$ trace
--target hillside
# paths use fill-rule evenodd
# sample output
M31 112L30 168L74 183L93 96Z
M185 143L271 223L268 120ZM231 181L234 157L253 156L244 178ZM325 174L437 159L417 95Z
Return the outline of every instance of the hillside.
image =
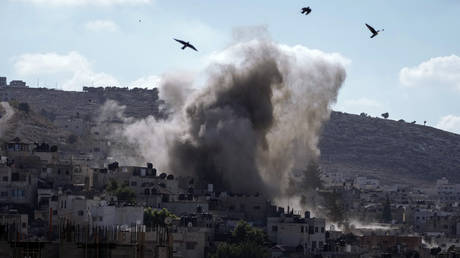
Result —
M391 120L366 117L338 112L333 112L330 120L324 127L320 143L321 157L322 166L328 171L341 171L346 174L374 176L386 182L405 183L430 183L444 175L453 181L460 182L457 176L460 172L460 135L447 132L427 126L413 124Z
M366 117L338 112L333 112L330 121L325 124L319 145L321 152L321 165L325 171L342 172L346 175L364 175L378 178L389 183L431 183L436 179L445 176L452 180L460 183L460 177L456 177L460 171L460 135L447 132L430 127L386 119ZM107 145L102 136L91 131L95 124L93 118L106 100L113 99L126 107L126 115L140 118L150 115L161 116L160 108L162 103L158 96L158 90L136 89L132 90L116 88L86 88L84 92L67 92L54 90L27 88L11 89L0 89L0 100L15 103L27 102L30 106L31 112L27 113L17 110L7 124L2 124L0 118L0 139L10 140L17 136L30 142L41 141L60 145L62 150L90 153L103 157L107 154L105 149ZM76 139L72 146L68 144L70 135ZM0 114L5 121L5 111L0 108Z
M64 145L69 134L68 132L61 130L54 125L46 118L32 111L26 112L17 109L16 107L12 106L5 102L1 102L0 114L1 118L0 125L2 128L0 131L0 140L8 141L17 137L26 142L45 142L60 145ZM9 109L9 114L6 113L5 106Z

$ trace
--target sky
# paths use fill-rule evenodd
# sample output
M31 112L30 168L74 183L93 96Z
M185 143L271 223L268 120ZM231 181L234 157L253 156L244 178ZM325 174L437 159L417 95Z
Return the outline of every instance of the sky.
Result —
M456 0L314 0L310 1L284 0L187 0L0 0L0 76L7 76L9 81L15 79L25 80L30 87L44 87L68 90L81 90L83 85L93 86L114 85L125 87L156 87L162 75L174 72L182 73L186 76L203 70L209 62L209 57L229 46L234 40L234 32L242 28L265 28L274 42L291 46L301 45L305 47L339 55L346 59L347 78L339 93L337 102L332 108L337 111L358 114L364 112L374 117L389 111L390 119L413 121L460 134L460 33L456 32L460 25L460 1ZM185 39L195 45L199 51L182 51L173 38ZM371 40L365 23L385 30ZM313 12L307 16L300 15L300 8L310 6Z

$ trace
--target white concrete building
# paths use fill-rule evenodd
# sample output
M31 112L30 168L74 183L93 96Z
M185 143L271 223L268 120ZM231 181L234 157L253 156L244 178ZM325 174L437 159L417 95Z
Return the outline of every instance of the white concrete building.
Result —
M308 211L305 217L301 218L299 215L283 214L279 217L271 217L267 218L267 235L271 241L279 245L290 247L303 247L305 252L313 252L321 250L325 243L325 219L321 218L310 218Z
M435 193L436 199L440 201L441 202L455 202L460 201L460 184L456 184L450 183L448 179L444 177L442 178L437 180L435 188Z

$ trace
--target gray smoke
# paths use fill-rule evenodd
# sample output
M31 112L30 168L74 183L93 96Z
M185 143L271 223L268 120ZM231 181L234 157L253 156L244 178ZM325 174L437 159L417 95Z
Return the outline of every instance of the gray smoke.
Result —
M3 135L6 131L8 127L8 121L13 117L14 113L15 113L13 108L10 106L8 102L0 102L0 137L3 137Z
M322 124L330 117L330 105L335 103L338 91L345 79L344 65L348 61L337 54L329 54L299 46L292 47L273 43L266 39L236 43L223 51L210 57L209 74L205 85L191 93L183 90L187 88L187 82L177 80L181 75L168 75L163 80L160 92L170 91L167 103L173 108L168 119L160 120L150 117L140 120L132 120L125 118L123 125L114 131L117 138L124 139L127 143L136 147L135 155L153 163L162 170L173 174L195 176L215 184L217 189L248 193L261 192L275 198L282 198L292 194L289 188L296 176L292 171L297 171L305 167L310 160L317 159L320 153L317 147Z

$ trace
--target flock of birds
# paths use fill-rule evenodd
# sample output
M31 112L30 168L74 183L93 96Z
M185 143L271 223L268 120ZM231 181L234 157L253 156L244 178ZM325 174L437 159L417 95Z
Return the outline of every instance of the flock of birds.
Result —
M194 49L192 50L198 51L194 46L187 41L182 40L173 38L173 39L183 45L182 46L181 49L183 50L187 48ZM379 34L379 33L384 31L384 29L380 30L377 30L373 28L373 27L366 23L366 26L372 34L369 38L373 38ZM312 9L308 6L309 7L305 7L301 8L301 14L308 15L312 12ZM141 20L138 21L141 22Z

